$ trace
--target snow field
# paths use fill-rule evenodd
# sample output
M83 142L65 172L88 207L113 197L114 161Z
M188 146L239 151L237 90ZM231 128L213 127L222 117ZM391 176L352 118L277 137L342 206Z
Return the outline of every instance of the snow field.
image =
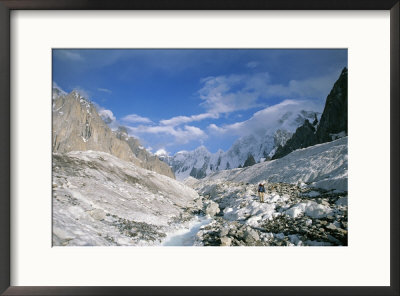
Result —
M254 183L263 182L280 182L296 184L301 183L308 183L311 187L322 188L328 190L335 189L341 191L347 191L348 165L348 159L347 137L346 137L327 143L317 145L294 151L286 156L279 159L256 164L250 167L239 169L227 170L214 173L202 180L198 180L198 184L209 180L217 180L217 179L236 182Z
M189 220L193 218L191 211L198 208L198 195L194 190L171 178L137 167L132 163L121 160L107 153L91 151L76 151L66 154L53 154L53 245L146 245L159 244L165 236L165 232L174 224L183 220Z

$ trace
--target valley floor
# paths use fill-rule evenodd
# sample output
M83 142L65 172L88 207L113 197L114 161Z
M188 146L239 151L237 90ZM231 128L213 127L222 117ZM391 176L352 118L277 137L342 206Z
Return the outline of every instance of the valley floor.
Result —
M63 233L58 222L54 234L54 244L59 245L114 245L193 246L347 246L347 193L307 188L304 183L300 186L281 183L271 183L266 185L267 192L262 204L255 193L255 185L251 184L227 182L222 182L211 185L201 186L196 188L201 195L203 204L201 209L194 210L183 219L177 219L168 226L161 226L122 218L115 214L107 214L91 209L87 218L80 216L81 221L68 221L66 217L60 218L60 212L55 210L55 219L61 219L67 222L63 225L70 234L74 233L70 239L55 240L69 235ZM76 198L58 198L54 202L55 208L60 207L60 203L70 203L69 210L74 209L79 212Z
M220 245L245 246L347 246L347 193L308 188L305 184L297 185L281 183L271 183L266 186L267 192L264 198L264 203L261 203L255 193L256 185L252 184L225 182L200 187L196 189L211 201L219 205L220 211L208 225L202 226L196 236L195 245L215 246Z
M184 184L168 177L141 168L103 152L89 151L77 151L64 154L53 154L53 246L110 246L114 245L137 246L171 246L182 245L205 246L348 246L348 208L347 185L347 138L336 141L296 151L279 160L257 164L249 168L223 171L200 180L190 179ZM256 195L257 183L264 183L266 190L263 204ZM281 182L275 181L280 176Z
M220 212L214 216L196 216L192 222L185 227L169 234L161 245L168 246L300 246L347 246L347 194L343 192L335 192L317 189L303 188L294 185L281 183L269 184L267 188L268 193L264 196L264 203L260 202L258 197L253 193L254 185L226 183L217 185L212 196L208 194L205 198L205 205L209 199L218 203Z

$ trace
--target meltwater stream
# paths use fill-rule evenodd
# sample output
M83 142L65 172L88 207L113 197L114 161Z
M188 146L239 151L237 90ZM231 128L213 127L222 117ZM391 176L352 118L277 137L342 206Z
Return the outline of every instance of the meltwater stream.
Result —
M187 228L185 228L181 229L176 232L169 234L162 245L165 246L193 246L197 232L199 231L201 226L209 224L212 220L212 219L202 216L196 216L195 220L191 223L189 224Z

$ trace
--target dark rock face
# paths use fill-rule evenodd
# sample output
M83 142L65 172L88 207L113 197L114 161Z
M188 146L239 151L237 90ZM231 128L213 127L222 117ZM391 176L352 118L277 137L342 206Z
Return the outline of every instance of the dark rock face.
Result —
M244 164L243 167L246 167L254 165L256 163L254 158L253 155L249 154L249 155Z
M286 143L283 147L279 146L273 158L274 159L280 158L284 156L297 149L304 148L311 146L315 144L315 129L313 125L307 120L306 120L303 125L298 128L292 137Z
M205 163L202 168L198 169L193 167L190 173L190 177L191 176L195 178L200 179L206 177L206 170L207 168L206 163Z
M340 136L346 136L348 131L348 71L346 67L342 71L340 76L336 82L327 98L322 116L318 126L315 130L315 126L319 122L316 117L312 125L307 119L303 125L298 128L293 136L288 140L284 146L279 146L275 154L271 159L277 159L282 157L297 149L304 148L321 143L329 142L339 137L338 134L343 134Z
M332 140L332 134L337 134L344 131L347 135L348 129L348 72L347 68L344 68L339 78L334 85L334 86L327 98L324 110L320 120L316 135L318 143L322 143L327 142Z

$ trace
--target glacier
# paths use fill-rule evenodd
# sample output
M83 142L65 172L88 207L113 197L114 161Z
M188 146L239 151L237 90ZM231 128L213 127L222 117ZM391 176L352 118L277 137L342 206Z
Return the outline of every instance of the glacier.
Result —
M178 245L201 246L339 246L347 245L347 136L334 141L297 150L280 159L262 162L249 167L215 172L201 179L188 178L182 182L142 168L131 162L125 161L105 152L93 151L73 151L66 153L53 153L53 246L174 246ZM257 183L264 183L266 188L265 202L261 203L257 196Z
M160 245L167 232L176 229L176 225L193 219L192 211L198 210L201 205L200 198L196 191L169 177L141 168L134 164L120 159L106 152L90 151L74 151L64 154L53 153L53 246L66 245Z
M348 181L348 137L344 137L334 141L297 150L284 157L279 159L256 164L250 167L219 171L208 176L203 180L199 180L198 183L211 182L220 179L229 181L254 183L263 182L309 183L310 186L329 190L334 189L343 191L347 191Z

